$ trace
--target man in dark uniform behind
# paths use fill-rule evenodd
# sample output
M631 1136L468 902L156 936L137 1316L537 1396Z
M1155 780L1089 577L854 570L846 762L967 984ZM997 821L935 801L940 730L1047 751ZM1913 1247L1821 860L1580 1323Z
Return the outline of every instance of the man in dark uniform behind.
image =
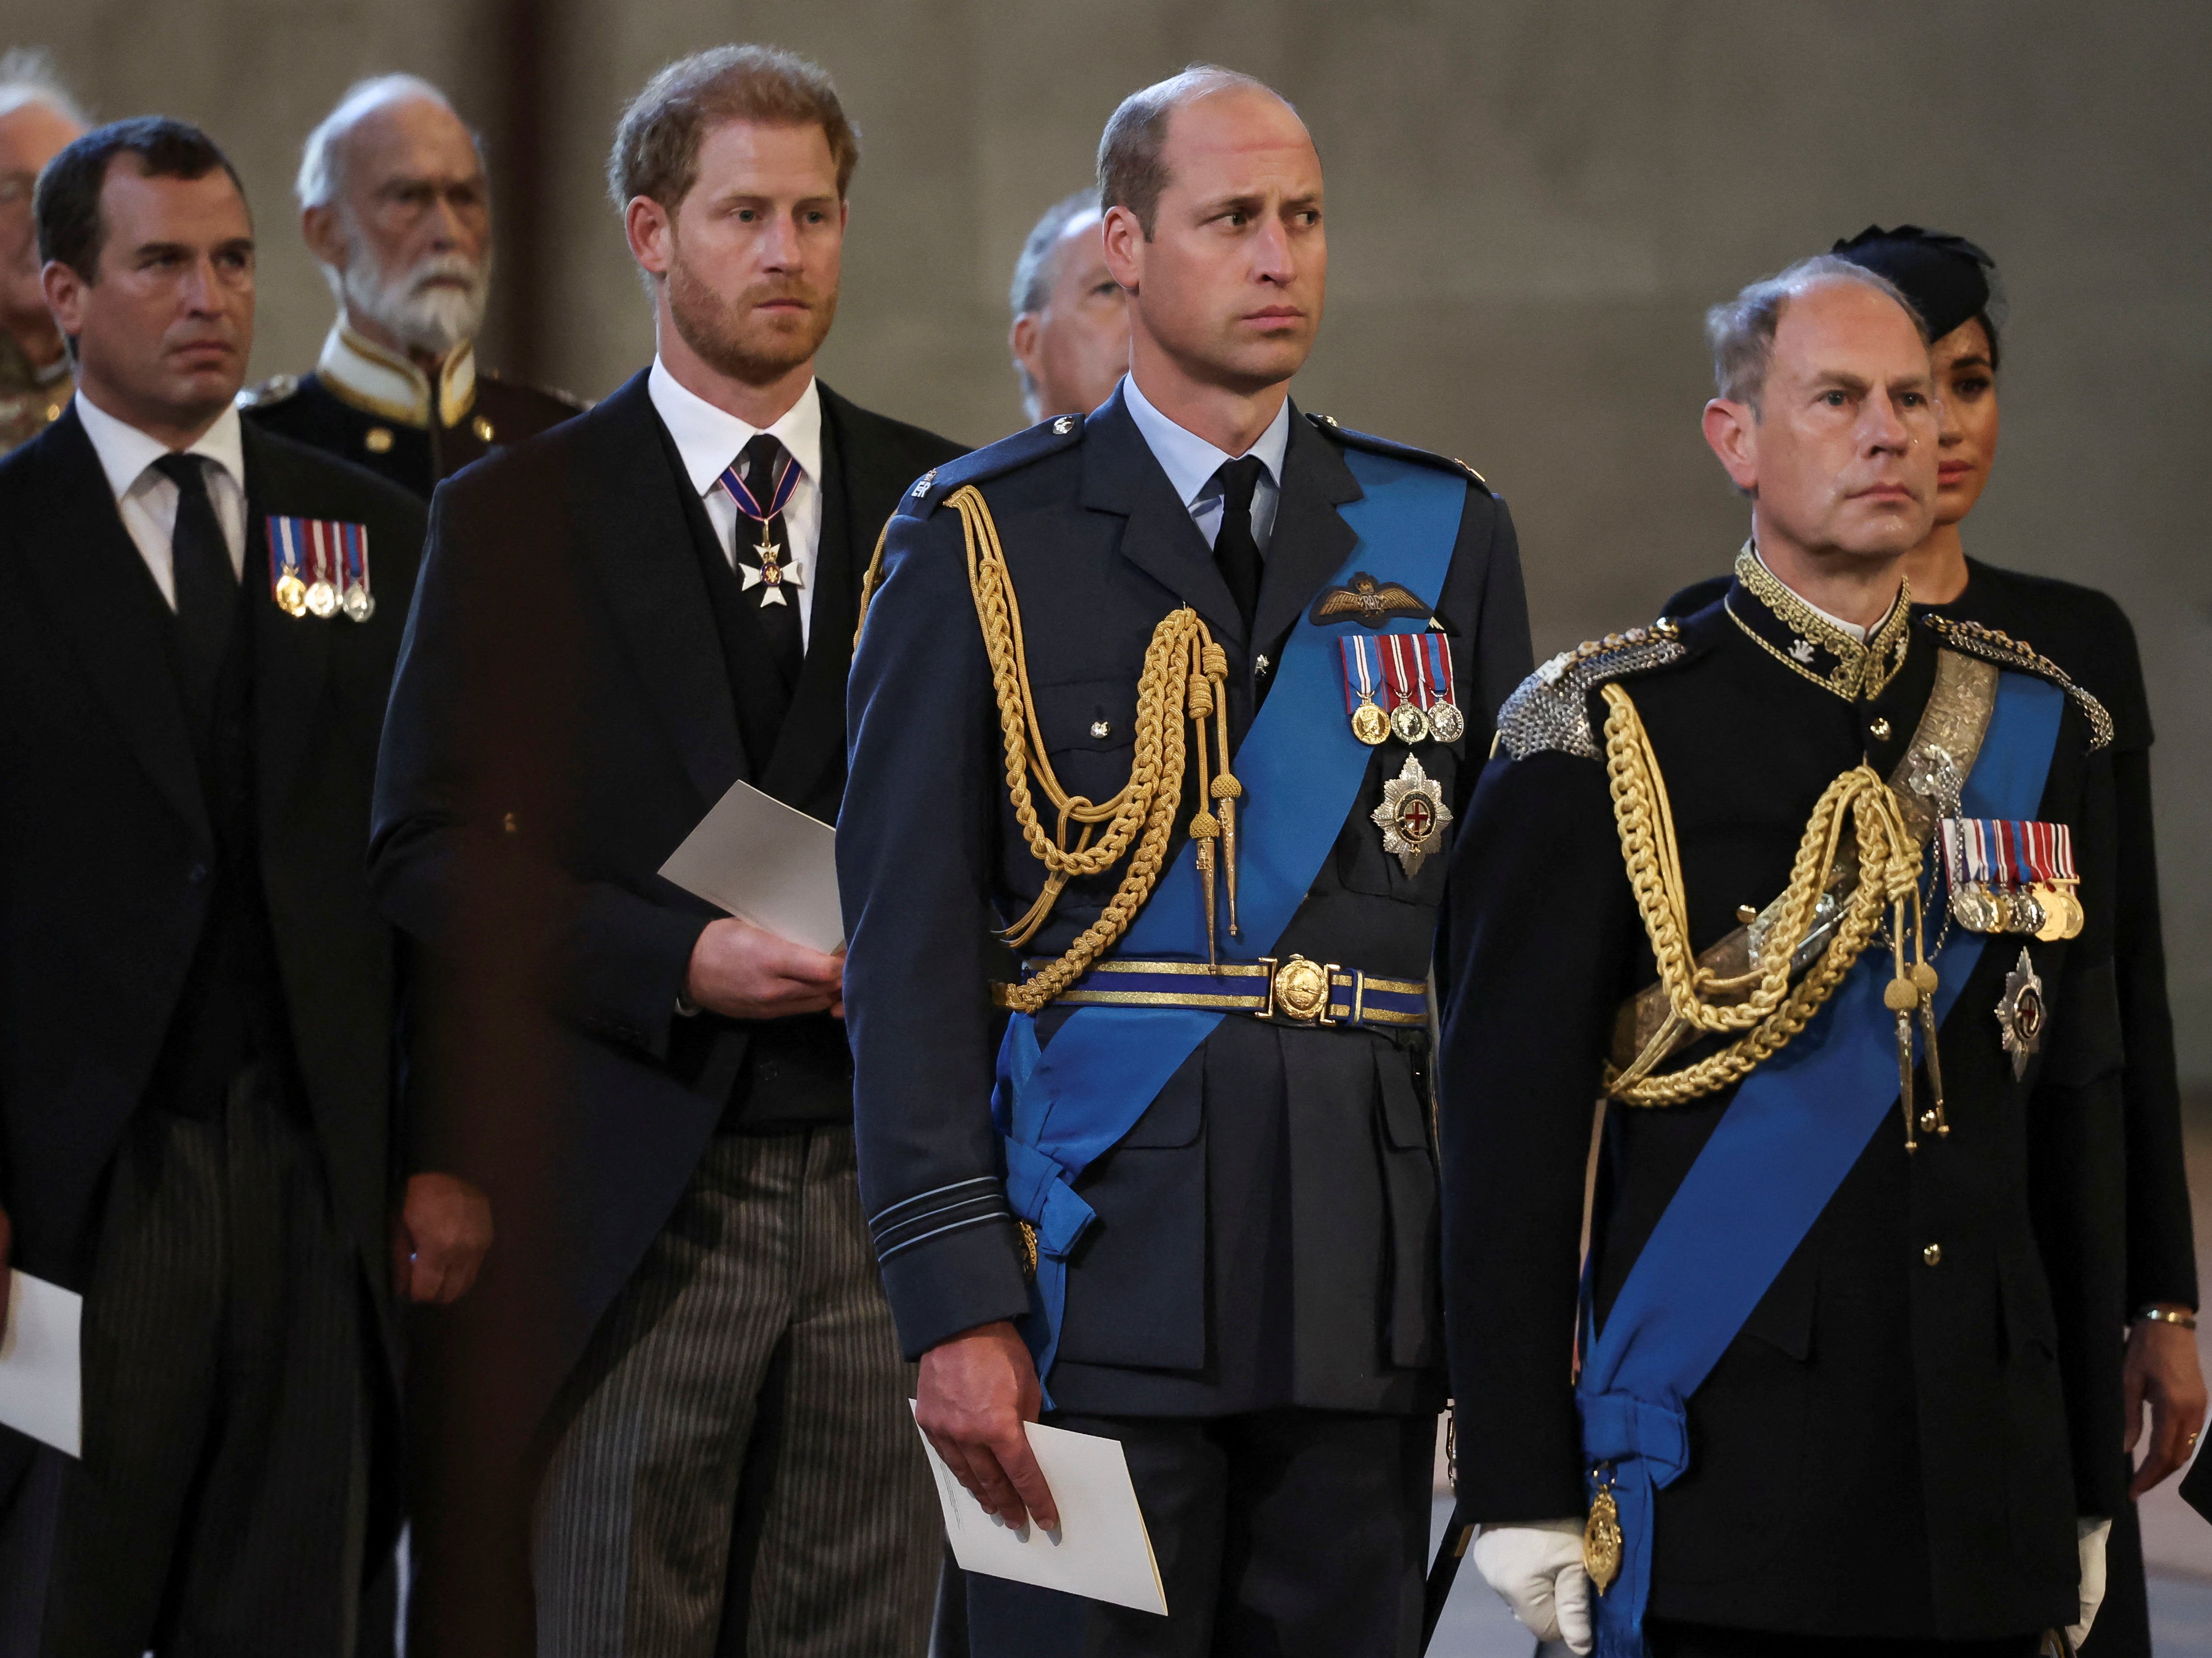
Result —
M1899 568L1932 522L1938 425L1922 325L1886 278L1826 257L1750 288L1711 317L1718 392L1705 411L1706 437L1753 508L1753 534L1720 602L1561 654L1513 695L1454 860L1442 1111L1447 1303L1460 1448L1459 1521L1480 1523L1471 1558L1526 1623L1580 1652L1698 1658L1843 1654L2029 1655L2056 1626L2082 1638L2099 1609L2106 1533L2125 1494L2120 1444L2119 1027L2111 988L2115 890L2110 716L2057 665L1974 623L1915 616ZM1593 1096L1608 1098L1586 1269L1578 1261Z
M1099 152L1107 259L1130 301L1132 372L1088 419L1063 415L919 480L893 520L850 688L851 779L838 829L863 1199L903 1346L920 1359L919 1424L969 1491L1010 1522L1058 1517L1023 1427L1036 1419L1121 1442L1158 1559L1167 1618L976 1575L968 1580L972 1651L993 1658L1044 1652L1407 1658L1418 1649L1435 1417L1443 1397L1425 994L1447 839L1501 695L1529 658L1517 551L1506 510L1465 467L1295 411L1286 393L1320 324L1327 265L1319 159L1296 112L1249 77L1202 67L1132 95L1110 120ZM994 1080L987 904L1029 957Z
M240 404L263 427L366 466L427 499L438 482L491 451L556 425L587 406L568 394L508 383L477 367L474 343L483 321L493 265L489 192L477 140L439 89L414 76L393 75L357 83L307 139L296 187L305 236L341 307L313 373L277 376L246 392Z

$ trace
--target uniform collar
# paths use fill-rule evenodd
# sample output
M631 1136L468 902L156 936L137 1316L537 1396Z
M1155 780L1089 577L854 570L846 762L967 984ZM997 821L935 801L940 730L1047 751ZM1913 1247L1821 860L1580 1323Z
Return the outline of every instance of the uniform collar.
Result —
M1792 671L1847 700L1873 699L1885 689L1903 666L1909 651L1911 596L1903 581L1889 610L1862 639L1847 625L1808 602L1774 575L1747 541L1736 558L1734 581L1724 601L1730 617L1745 635Z
M1133 374L1125 374L1121 385L1128 413L1187 509L1206 497L1209 485L1221 466L1237 459L1173 421L1148 401ZM1247 453L1261 459L1269 480L1279 489L1289 435L1290 403L1286 397L1274 418Z
M648 375L647 392L653 406L675 443L687 477L696 492L703 498L753 438L764 431L779 440L801 470L802 475L818 487L822 476L822 415L818 380L811 379L794 404L767 428L757 428L701 398L677 380L657 356Z
M79 388L75 399L80 422L96 453L114 498L119 502L155 461L173 452L161 441L100 409ZM204 457L223 468L243 494L245 488L245 468L240 417L234 404L227 405L212 426L184 452Z
M410 358L387 351L349 327L341 313L327 337L316 367L320 381L343 401L396 423L424 428L429 424L433 390L429 379ZM465 342L449 354L441 366L435 393L440 426L458 425L473 407L477 380L472 342Z

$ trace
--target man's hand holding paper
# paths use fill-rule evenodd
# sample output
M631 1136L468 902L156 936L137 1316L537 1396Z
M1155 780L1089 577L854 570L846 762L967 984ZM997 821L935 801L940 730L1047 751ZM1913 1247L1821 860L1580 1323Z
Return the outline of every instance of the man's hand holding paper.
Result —
M843 951L830 955L780 937L738 917L710 921L695 944L686 979L685 996L700 1007L732 1018L774 1019L824 1011L843 1017Z

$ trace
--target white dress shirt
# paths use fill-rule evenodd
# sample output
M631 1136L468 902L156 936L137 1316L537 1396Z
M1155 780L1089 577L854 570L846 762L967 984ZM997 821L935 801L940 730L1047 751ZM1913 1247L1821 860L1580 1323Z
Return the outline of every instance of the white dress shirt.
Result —
M179 487L152 464L171 452L166 444L100 409L80 388L74 398L79 417L103 469L122 520L166 602L175 610L175 590L172 541L179 503ZM231 405L186 452L215 463L204 469L210 501L225 539L234 574L243 576L246 517L240 416Z
M1167 417L1146 398L1131 374L1121 381L1127 408L1207 544L1212 547L1218 534L1224 506L1224 492L1217 476L1219 468L1235 458ZM1282 468L1287 447L1290 408L1287 397L1277 415L1248 452L1260 459L1264 469L1255 491L1250 512L1252 535L1263 556L1267 548L1281 486Z
M708 402L678 382L657 356L648 375L648 396L675 443L690 484L700 495L724 555L736 566L737 534L742 523L749 550L758 532L750 519L742 519L732 496L719 483L722 472L735 463L746 444L763 431ZM782 565L797 576L797 600L803 647L811 637L811 613L821 529L822 425L818 385L811 379L794 405L765 430L781 443L802 474L782 512L790 546L783 549Z

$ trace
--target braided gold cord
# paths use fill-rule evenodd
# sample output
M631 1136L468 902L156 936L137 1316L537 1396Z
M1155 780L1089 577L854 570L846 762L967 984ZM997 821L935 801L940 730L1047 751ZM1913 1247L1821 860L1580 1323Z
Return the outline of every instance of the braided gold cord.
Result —
M1195 726L1204 768L1205 720L1219 705L1224 659L1200 617L1187 605L1170 613L1156 626L1145 655L1139 685L1133 756L1128 782L1103 803L1066 793L1052 770L1030 682L1019 610L994 523L981 494L970 484L947 498L962 519L970 584L993 678L1005 756L1005 781L1018 827L1032 855L1047 868L1047 880L1036 903L1005 935L1018 948L1040 931L1069 878L1102 873L1128 853L1130 861L1117 890L1100 914L1059 959L1006 993L1006 1005L1032 1013L1058 995L1126 932L1159 878L1182 790L1187 755L1182 723L1188 717ZM1219 824L1206 810L1209 791L1201 787L1194 835L1218 835ZM1055 832L1046 832L1031 786L1032 776L1059 817ZM1083 827L1074 847L1066 845L1069 823Z
M1887 908L1916 892L1922 853L1884 780L1863 763L1836 779L1822 794L1805 827L1776 924L1761 948L1759 972L1725 980L1698 965L1689 944L1686 896L1670 804L1651 744L1631 698L1619 684L1606 684L1601 690L1608 708L1605 732L1608 779L1626 867L1670 1005L1671 1017L1636 1062L1625 1069L1607 1066L1604 1091L1630 1106L1681 1104L1741 1080L1797 1035L1834 991L1875 936ZM1813 969L1793 988L1789 982L1792 959L1814 924L1817 905L1849 831L1855 838L1858 872L1833 934ZM1745 1032L1724 1049L1672 1073L1649 1076L1685 1025L1705 1033ZM1707 999L1711 993L1744 992L1749 994L1726 1003Z

